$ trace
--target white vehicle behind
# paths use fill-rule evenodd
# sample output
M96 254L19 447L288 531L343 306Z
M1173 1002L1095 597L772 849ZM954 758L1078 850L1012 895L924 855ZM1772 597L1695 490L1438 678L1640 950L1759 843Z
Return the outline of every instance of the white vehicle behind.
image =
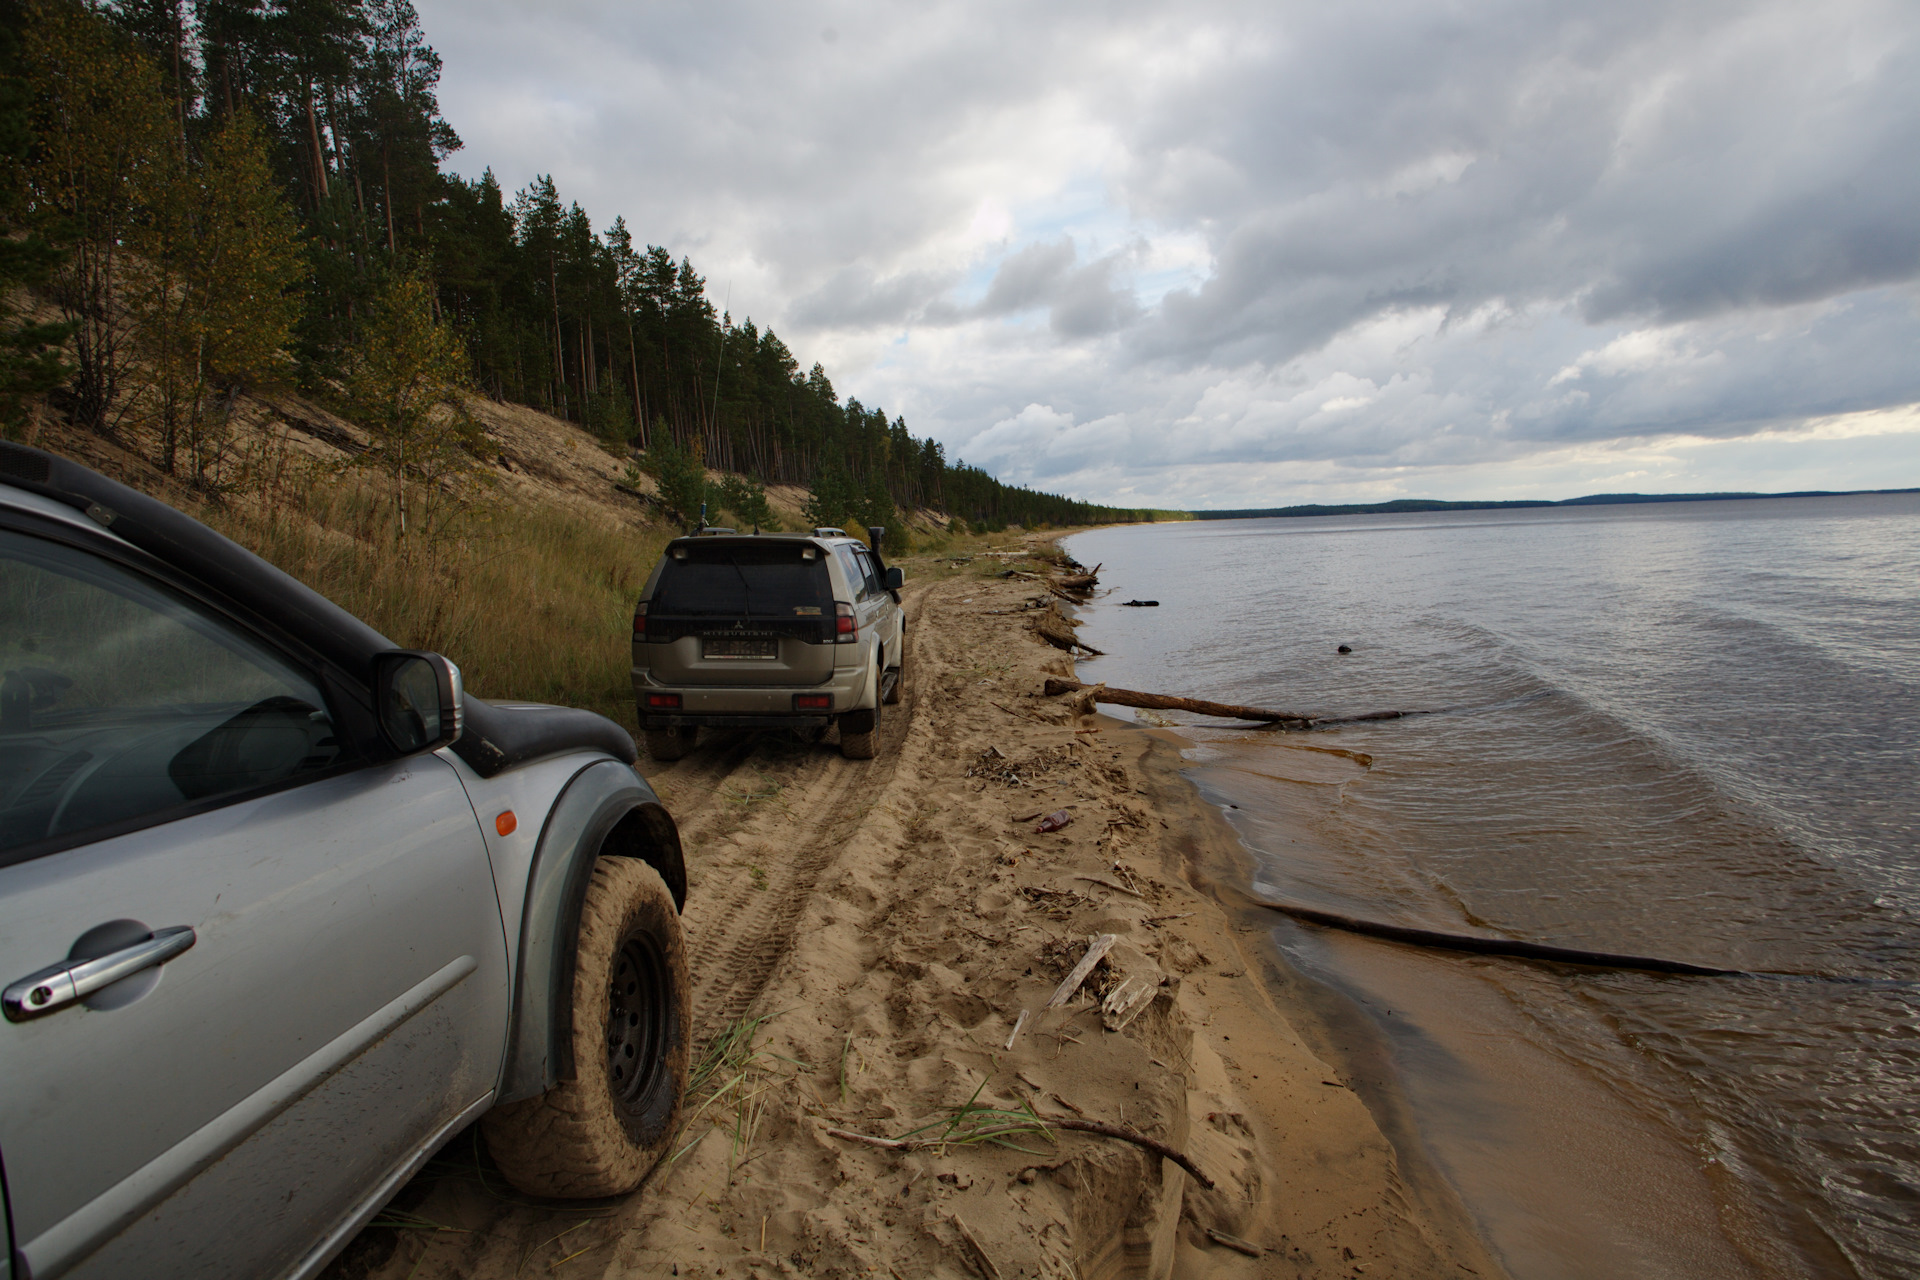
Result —
M838 529L820 528L804 534L740 534L713 528L671 542L647 582L634 614L632 676L639 721L654 759L677 760L695 747L699 730L788 728L818 737L837 724L843 756L870 759L877 749L880 708L899 701L906 620L900 605L901 570L887 567L868 545ZM876 548L885 530L870 530Z

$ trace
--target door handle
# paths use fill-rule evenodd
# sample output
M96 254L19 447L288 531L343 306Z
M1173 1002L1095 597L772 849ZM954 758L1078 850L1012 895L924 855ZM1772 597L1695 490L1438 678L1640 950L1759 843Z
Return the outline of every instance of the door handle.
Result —
M95 959L66 962L37 972L7 986L0 996L0 1006L7 1021L20 1022L55 1012L137 972L165 963L195 945L196 933L189 925L158 929L147 939Z

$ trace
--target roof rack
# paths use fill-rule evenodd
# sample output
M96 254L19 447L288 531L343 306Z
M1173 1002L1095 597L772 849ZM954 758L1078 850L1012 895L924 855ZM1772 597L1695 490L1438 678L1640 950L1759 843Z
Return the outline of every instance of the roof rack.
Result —
M813 529L813 536L820 537L838 536L843 537L848 536L843 529L835 527L817 527Z
M694 536L736 535L736 530L729 527L704 526L697 530Z

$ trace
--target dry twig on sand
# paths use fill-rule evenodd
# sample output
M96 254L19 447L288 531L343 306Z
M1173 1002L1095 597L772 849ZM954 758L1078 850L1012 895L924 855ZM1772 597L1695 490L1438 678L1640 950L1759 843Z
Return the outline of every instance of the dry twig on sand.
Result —
M1205 1229L1210 1240L1249 1257L1257 1258L1263 1256L1265 1249L1258 1245L1214 1228L1209 1227Z
M972 1098L943 1121L936 1121L899 1138L877 1137L830 1125L825 1131L831 1136L891 1151L941 1150L950 1145L975 1145L988 1142L1033 1154L1041 1154L1010 1140L1016 1137L1038 1137L1051 1142L1053 1129L1080 1132L1126 1142L1175 1163L1209 1191L1216 1185L1186 1154L1162 1142L1116 1124L1070 1117L1039 1117L1027 1103L1015 1111L977 1106ZM986 1083L984 1079L974 1095L975 1100ZM937 1134L922 1137L937 1129Z

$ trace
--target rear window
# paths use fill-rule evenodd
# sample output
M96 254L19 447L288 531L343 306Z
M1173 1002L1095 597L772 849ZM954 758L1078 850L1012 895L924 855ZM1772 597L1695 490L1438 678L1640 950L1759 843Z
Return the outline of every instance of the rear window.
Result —
M686 548L686 559L667 559L648 607L652 615L784 618L833 616L832 586L823 555L808 543L772 544L718 539ZM813 560L802 558L807 551L813 551Z

